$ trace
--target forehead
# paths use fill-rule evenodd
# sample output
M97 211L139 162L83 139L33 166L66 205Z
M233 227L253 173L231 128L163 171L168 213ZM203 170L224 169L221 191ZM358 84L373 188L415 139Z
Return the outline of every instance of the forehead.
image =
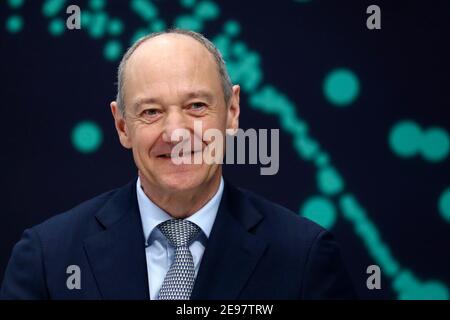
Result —
M141 96L151 92L164 92L167 94L174 94L174 91L185 90L193 90L209 88L213 92L221 89L218 67L213 55L198 41L186 35L174 34L164 34L147 40L138 47L128 60L124 73L124 88L126 92L125 96L133 97L137 95Z

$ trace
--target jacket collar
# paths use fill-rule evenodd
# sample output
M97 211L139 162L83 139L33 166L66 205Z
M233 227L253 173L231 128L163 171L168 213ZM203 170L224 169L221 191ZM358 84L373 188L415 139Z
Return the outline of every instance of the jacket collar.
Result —
M105 299L149 299L149 295L145 251L145 241L142 229L137 202L135 187L136 179L118 190L95 215L98 222L103 226L104 230L84 240L86 253L101 295Z
M104 230L85 239L85 249L102 297L106 299L149 299L149 295L145 249L145 241L137 201L136 188L136 178L116 192L95 215L98 222L103 226ZM244 192L232 186L225 178L225 184L223 194L212 230L206 246L192 294L190 299L237 299L267 246L268 243L249 232L264 219L246 196Z

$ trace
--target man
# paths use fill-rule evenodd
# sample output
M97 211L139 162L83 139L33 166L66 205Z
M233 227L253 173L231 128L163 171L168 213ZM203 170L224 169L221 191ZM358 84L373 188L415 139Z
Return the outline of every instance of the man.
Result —
M354 294L336 244L328 232L317 225L248 191L234 187L224 180L220 163L174 164L176 157L191 159L208 150L212 142L194 130L194 122L200 121L204 130L217 129L224 134L238 128L240 87L232 85L220 54L211 42L198 33L180 30L172 30L145 37L132 46L124 56L119 66L117 99L110 105L121 144L132 151L139 176L124 187L105 193L26 231L14 249L0 290L2 298L21 299L328 299L353 298ZM180 129L188 130L192 152L181 155L172 152L179 141L175 133Z

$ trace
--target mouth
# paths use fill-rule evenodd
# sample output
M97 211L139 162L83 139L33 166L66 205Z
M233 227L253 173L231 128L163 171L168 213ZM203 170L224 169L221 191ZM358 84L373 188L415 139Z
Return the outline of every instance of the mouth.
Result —
M167 153L165 154L161 154L157 156L157 158L168 159L169 159L173 158L171 153ZM189 154L193 155L197 153L202 152L201 150L199 151L193 151ZM179 156L175 156L175 158L181 157ZM184 155L180 156L183 157L183 156Z

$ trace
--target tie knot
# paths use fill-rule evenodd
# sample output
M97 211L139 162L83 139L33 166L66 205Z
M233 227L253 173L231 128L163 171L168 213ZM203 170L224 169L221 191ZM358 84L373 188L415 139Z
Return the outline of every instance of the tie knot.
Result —
M181 219L172 219L164 222L158 225L159 229L162 233L168 240L170 244L176 247L184 246L188 246L192 242L199 232L200 228L194 223L190 221Z

